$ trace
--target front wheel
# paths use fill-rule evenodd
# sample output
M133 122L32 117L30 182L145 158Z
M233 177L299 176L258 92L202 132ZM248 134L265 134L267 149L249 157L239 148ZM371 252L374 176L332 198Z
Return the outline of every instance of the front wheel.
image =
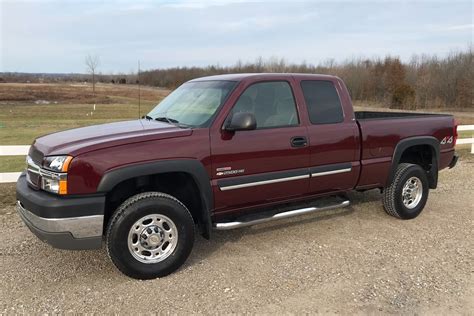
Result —
M429 186L426 172L421 166L407 163L401 163L398 167L392 182L388 187L384 189L383 198L383 203L385 211L390 215L403 219L412 219L418 216L423 209L427 201L429 190Z
M135 195L124 202L113 215L108 225L106 237L107 249L109 256L118 269L128 276L138 279L151 279L168 275L180 267L185 261L191 252L194 241L194 223L191 215L188 210L180 201L169 195L157 192L148 192Z

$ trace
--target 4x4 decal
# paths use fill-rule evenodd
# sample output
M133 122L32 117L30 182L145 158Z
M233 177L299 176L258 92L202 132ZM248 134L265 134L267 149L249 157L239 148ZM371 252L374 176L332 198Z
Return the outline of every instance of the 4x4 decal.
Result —
M445 137L441 140L440 144L442 145L447 144L449 144L453 143L453 136L447 137L449 136Z

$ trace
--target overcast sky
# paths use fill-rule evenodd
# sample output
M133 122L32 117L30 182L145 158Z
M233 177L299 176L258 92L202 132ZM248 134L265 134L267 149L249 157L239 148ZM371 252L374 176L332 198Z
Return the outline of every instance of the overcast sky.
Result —
M101 62L99 70L104 73L115 72L128 72L136 69L137 59L141 61L142 69L211 64L232 65L239 59L243 61L253 61L259 56L266 58L273 56L282 57L291 62L306 62L316 64L330 58L341 61L347 58L393 55L408 60L412 54L433 54L444 55L453 50L466 50L473 42L473 7L471 1L242 1L235 0L209 1L33 1L24 2L0 0L1 20L0 57L0 71L37 72L85 72L84 58L88 54L99 54Z

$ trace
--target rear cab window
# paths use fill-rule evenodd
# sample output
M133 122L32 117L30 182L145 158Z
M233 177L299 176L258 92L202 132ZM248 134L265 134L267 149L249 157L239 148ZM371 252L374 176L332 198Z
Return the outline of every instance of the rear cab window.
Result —
M334 86L333 82L324 80L301 80L301 85L310 120L312 124L325 124L342 123L344 119L344 116L340 99L335 86Z

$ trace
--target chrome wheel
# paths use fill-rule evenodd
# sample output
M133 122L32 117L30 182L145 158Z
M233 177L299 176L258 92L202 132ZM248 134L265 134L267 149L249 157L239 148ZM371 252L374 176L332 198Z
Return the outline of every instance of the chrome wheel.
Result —
M409 209L413 209L418 205L422 198L423 192L423 185L420 179L416 177L412 177L407 180L403 187L402 194L402 199L404 206Z
M130 252L134 258L143 263L155 263L163 261L171 255L177 246L178 236L178 231L173 221L166 216L159 214L151 214L143 217L134 223L129 232L128 237L128 247Z

